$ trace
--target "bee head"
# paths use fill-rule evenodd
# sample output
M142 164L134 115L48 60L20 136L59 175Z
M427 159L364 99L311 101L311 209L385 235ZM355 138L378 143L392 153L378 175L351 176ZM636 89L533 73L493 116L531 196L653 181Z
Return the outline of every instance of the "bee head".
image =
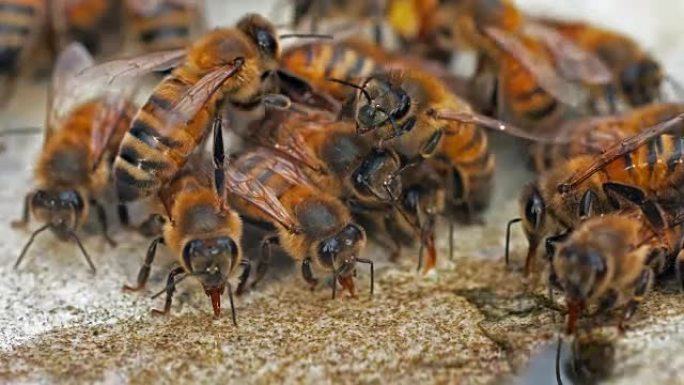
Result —
M625 96L631 105L636 106L647 104L658 98L663 77L662 69L658 63L651 59L646 58L625 67L620 74L620 83Z
M583 303L587 301L596 291L597 287L606 276L608 270L605 259L601 253L593 247L575 244L571 244L563 247L560 247L553 261L559 284L563 289L568 299L568 302Z
M365 244L366 235L364 230L360 227L354 224L349 224L340 231L333 235L322 240L317 248L317 256L320 262L323 266L328 267L332 270L337 272L339 276L345 276L353 272L356 261Z
M75 228L79 225L80 219L84 216L85 204L81 194L76 190L71 189L63 190L41 190L35 191L31 198L31 207L36 218L49 224L52 231L61 239L65 240L69 238Z
M219 237L200 239L193 239L186 243L182 255L184 264L191 274L196 275L206 290L212 290L223 287L234 262L236 261L239 251L237 244L229 237Z
M261 15L255 14L248 14L241 19L237 24L237 28L250 37L257 47L262 57L274 60L276 60L280 53L280 47L276 30L272 23Z
M360 166L356 169L352 177L352 180L356 191L362 195L368 197L374 197L383 201L388 201L395 197L399 197L401 190L401 180L396 173L401 167L400 161L394 152L380 149L373 149L364 159Z

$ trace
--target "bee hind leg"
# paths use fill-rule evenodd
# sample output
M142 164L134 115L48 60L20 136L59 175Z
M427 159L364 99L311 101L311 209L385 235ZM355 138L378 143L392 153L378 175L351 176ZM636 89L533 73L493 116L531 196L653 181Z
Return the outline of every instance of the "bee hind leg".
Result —
M311 257L306 257L302 262L301 269L302 275L304 279L310 286L312 292L318 284L318 279L314 275L312 268L311 263L312 262ZM332 283L336 285L336 282Z
M261 281L266 274L270 265L272 257L272 247L279 244L279 238L277 234L272 234L267 236L262 240L261 247L261 253L259 261L256 267L256 276L254 280L251 285L252 289Z

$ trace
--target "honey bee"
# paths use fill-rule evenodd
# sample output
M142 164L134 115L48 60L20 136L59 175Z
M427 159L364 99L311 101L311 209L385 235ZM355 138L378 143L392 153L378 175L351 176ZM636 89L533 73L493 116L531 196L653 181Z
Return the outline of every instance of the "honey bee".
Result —
M251 266L247 259L243 259L241 247L242 221L238 213L229 208L225 199L224 172L224 153L221 129L221 116L217 115L213 126L214 136L214 156L215 174L212 187L211 177L203 174L189 164L160 192L160 197L168 210L161 237L154 239L148 249L144 263L139 272L136 287L124 286L126 291L136 291L145 287L159 242L165 244L175 255L180 266L170 272L167 280L165 305L163 310L152 310L156 314L165 314L169 312L177 283L185 277L190 276L197 277L211 300L215 316L220 316L220 297L224 290L228 292L232 313L233 324L236 324L236 319L231 286L228 279L239 267L243 267L237 291L242 292L250 274Z
M0 50L0 75L7 80L3 88L1 104L6 103L12 91L23 60L37 42L41 29L45 22L46 14L45 0L1 0L0 5Z
M609 69L619 92L630 106L638 106L648 104L660 98L660 88L665 76L659 63L634 41L628 37L613 31L585 23L579 22L570 22L545 18L534 20L544 26L553 29L583 49L593 54L601 60ZM546 28L541 30L542 34L548 32Z
M319 283L314 272L314 266L333 273L333 299L336 293L337 281L354 296L353 276L356 269L356 262L371 265L371 295L373 290L373 261L359 257L366 244L366 235L364 229L354 223L346 206L334 196L317 188L298 166L273 150L259 148L239 156L228 169L226 183L231 203L246 221L268 224L275 229L272 236L266 238L263 243L266 252L258 264L255 284L263 277L270 258L270 246L277 243L290 257L301 263L301 273L312 289Z
M545 143L532 143L532 162L535 170L539 172L552 168L561 163L565 162L569 159L580 155L599 154L612 145L660 122L671 119L684 112L684 105L675 103L655 103L628 111L620 114L596 117L576 119L563 123L557 131L558 136L564 139L564 143L551 144Z
M268 80L277 76L280 43L274 27L267 19L255 14L249 14L240 19L235 28L224 28L211 31L192 44L188 51L180 50L147 55L129 60L122 60L105 63L80 75L83 80L103 77L111 80L129 77L178 66L158 84L150 97L138 112L122 143L119 153L114 165L114 173L119 198L123 201L137 200L154 194L182 167L189 155L206 137L208 123L217 110L225 102L238 109L252 109L275 98L277 107L290 101L281 95L268 93L278 84Z
M551 276L554 284L561 288L566 297L569 310L567 328L569 334L574 332L576 323L581 311L589 307L596 307L594 315L624 305L624 311L618 326L622 331L625 323L631 318L650 288L655 277L663 273L669 265L668 257L678 257L677 269L679 278L681 268L684 264L680 247L682 235L681 218L676 216L669 220L665 229L661 232L654 231L648 219L643 216L638 208L626 211L588 219L577 227L566 239L558 243L552 257Z
M507 227L507 241L509 237L511 224L521 222L529 244L525 265L525 276L530 273L539 243L546 237L547 244L572 229L583 219L598 214L605 214L630 205L639 206L654 228L661 229L665 226L664 215L661 206L667 210L678 206L682 200L681 193L676 189L682 174L682 139L678 136L666 135L667 131L681 126L682 114L660 123L611 146L599 156L585 155L575 157L540 175L537 181L526 186L520 198L521 217L511 220ZM505 253L508 260L508 244Z
M184 48L191 44L194 32L202 26L201 17L201 3L196 0L157 0L153 1L135 0L126 0L125 5L131 22L131 26L138 41L144 51L157 51Z
M43 148L37 162L35 173L37 188L25 197L22 219L12 223L13 227L24 227L28 224L31 214L44 225L34 231L15 263L15 269L19 265L36 236L46 230L51 230L60 240L76 242L94 273L96 268L75 233L86 219L91 208L95 209L105 238L110 245L116 245L107 233L107 220L104 208L97 200L98 195L108 186L110 162L133 116L134 108L123 95L111 91L84 102L75 102L74 97L82 90L74 80L78 72L93 65L93 60L82 45L73 42L59 57L53 74Z

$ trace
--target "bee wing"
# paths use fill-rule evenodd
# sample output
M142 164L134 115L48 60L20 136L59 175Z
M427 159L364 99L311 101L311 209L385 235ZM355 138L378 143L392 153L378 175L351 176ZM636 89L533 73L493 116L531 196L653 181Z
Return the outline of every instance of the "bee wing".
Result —
M562 75L567 79L575 81L581 81L588 84L595 85L605 85L611 83L613 79L612 73L603 62L598 57L579 46L552 28L533 22L529 22L525 24L524 30L527 35L532 37L545 44L554 57L556 63L556 67Z
M81 83L94 83L100 85L110 86L116 83L132 79L157 71L164 71L176 67L184 61L187 53L185 49L174 50L150 53L131 58L111 60L85 69L77 74L76 78Z
M493 27L485 27L485 33L495 41L497 45L514 58L536 79L541 87L555 98L564 103L573 107L579 106L585 102L587 98L586 92L579 86L563 79L558 75L553 67L545 58L541 58L525 46L523 42L516 37L500 29Z
M285 228L293 232L297 231L297 224L284 207L274 192L269 188L250 176L239 171L230 166L226 168L225 178L226 176L226 187L228 191L240 197L256 207L272 218Z
M684 113L673 118L660 123L638 133L614 145L605 151L589 166L585 170L574 173L566 182L558 185L558 191L564 193L569 191L592 176L611 162L627 153L632 152L650 140L671 130L678 127L684 120Z
M116 132L129 109L130 104L128 102L132 96L132 90L127 94L109 93L102 97L101 102L101 106L96 117L92 120L92 133L90 145L94 161L92 167L94 169L98 167L107 149L111 149L112 141L116 136Z
M165 0L125 0L125 5L128 10L136 14L144 17L148 17L154 15Z
M50 136L52 132L58 125L59 120L77 98L80 88L75 78L76 74L94 65L94 60L85 47L81 43L75 42L67 46L59 55L56 61L54 68L51 82L48 89L48 102L46 120L46 137Z
M281 176L292 184L299 185L303 185L316 186L303 170L295 164L289 159L275 152L265 148L259 148L255 150L255 152L262 155L264 159L268 159L267 167L272 171Z
M163 133L167 132L180 125L185 125L195 117L201 109L205 107L210 100L220 88L226 80L235 75L242 66L242 61L236 61L236 63L224 66L204 76L184 93L178 100L171 111L161 131Z

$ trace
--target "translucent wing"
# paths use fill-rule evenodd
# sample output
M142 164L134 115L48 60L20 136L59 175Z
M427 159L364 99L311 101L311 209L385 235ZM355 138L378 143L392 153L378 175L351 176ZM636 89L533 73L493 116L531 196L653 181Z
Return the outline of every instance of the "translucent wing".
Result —
M226 186L227 190L245 200L256 207L279 223L282 226L292 232L298 232L298 227L296 222L289 214L273 191L267 187L263 185L260 181L229 166L226 169Z
M596 161L589 166L586 170L573 174L566 182L558 185L558 191L562 193L566 193L592 176L611 162L627 153L632 152L648 141L673 129L678 127L684 120L684 114L681 114L676 117L660 123L654 126L628 138L621 142L611 147L598 157Z
M125 129L127 129L127 125L122 125L122 120L132 118L132 106L128 101L132 94L132 90L130 94L108 93L101 98L100 104L100 108L92 123L91 150L93 154L93 169L97 168L103 157L107 149L110 149L114 140L121 140ZM117 129L122 131L117 133Z
M73 104L79 96L78 93L80 88L75 78L78 73L93 66L94 62L92 57L84 46L78 42L74 42L69 45L62 51L58 57L54 67L51 83L48 89L48 102L46 120L46 134L48 137L58 124L60 118Z
M235 75L239 70L243 63L243 59L238 59L232 64L217 69L202 77L196 84L191 87L182 95L169 113L169 116L162 129L162 133L166 132L180 125L184 125L191 121L199 112L207 104L220 88L226 80Z
M552 28L534 22L530 22L525 25L524 30L526 34L544 43L554 57L556 63L556 67L564 78L569 80L578 81L593 85L603 85L611 83L613 80L612 73L607 67L598 57L582 48Z
M270 170L281 176L290 183L296 185L305 185L314 186L314 184L310 178L303 172L301 168L296 165L289 159L277 153L265 148L257 148L254 152L267 160L266 167Z
M187 55L185 49L157 52L126 59L119 59L106 62L87 68L79 73L76 78L81 83L86 83L93 82L97 84L111 85L117 82L139 77L157 71L164 71L175 67L182 63Z
M555 98L568 105L575 107L582 105L587 99L587 93L579 86L563 79L558 75L553 67L546 58L534 53L517 37L495 27L486 27L485 32L490 37L507 53L513 57L536 79L540 86Z

